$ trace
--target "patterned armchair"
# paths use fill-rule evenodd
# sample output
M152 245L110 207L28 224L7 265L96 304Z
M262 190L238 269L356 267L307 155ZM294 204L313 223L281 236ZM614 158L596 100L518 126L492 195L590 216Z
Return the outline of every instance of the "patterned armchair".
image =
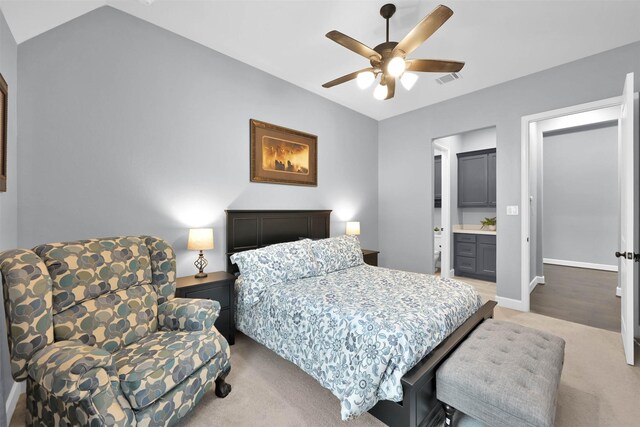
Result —
M213 326L221 308L217 301L175 298L175 257L170 245L153 236L98 239L40 245L32 250L12 250L0 254L12 376L17 381L27 380L27 425L91 425L144 426L171 425L190 411L214 384L217 397L225 397L232 388L224 381L230 370L228 342Z

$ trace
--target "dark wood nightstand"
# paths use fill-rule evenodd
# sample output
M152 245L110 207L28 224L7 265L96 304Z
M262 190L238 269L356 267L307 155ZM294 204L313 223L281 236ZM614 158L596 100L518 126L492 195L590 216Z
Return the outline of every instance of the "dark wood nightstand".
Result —
M233 345L235 341L235 324L234 283L236 279L234 275L226 272L214 272L209 274L204 278L196 278L192 276L181 277L176 280L177 283L175 296L183 298L197 298L215 300L219 302L221 306L220 314L214 325L218 330L227 340L230 345Z
M366 249L362 249L363 257L365 263L372 266L377 266L378 264L378 257L379 251L370 250Z

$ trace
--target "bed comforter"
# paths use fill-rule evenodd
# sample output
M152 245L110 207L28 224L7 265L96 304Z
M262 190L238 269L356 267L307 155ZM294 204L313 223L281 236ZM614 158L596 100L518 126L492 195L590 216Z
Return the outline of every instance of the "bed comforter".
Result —
M346 419L360 415L373 407L378 400L402 401L403 395L401 377L467 319L481 306L481 298L471 286L454 280L438 278L434 276L361 265L325 275L291 281L272 286L261 294L258 301L243 297L242 277L236 281L237 302L236 325L239 330L301 368L334 394L340 400L342 418Z

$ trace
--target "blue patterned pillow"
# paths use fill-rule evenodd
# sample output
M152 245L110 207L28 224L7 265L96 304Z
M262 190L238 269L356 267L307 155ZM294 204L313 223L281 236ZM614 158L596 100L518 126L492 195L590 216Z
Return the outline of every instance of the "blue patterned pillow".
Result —
M348 235L344 236L329 238L311 242L313 253L316 259L318 271L319 274L328 274L332 272L364 264L363 256L359 241L356 236Z
M254 304L258 301L262 292L271 285L313 276L317 275L316 263L311 246L311 240L298 241L272 245L264 248L237 253L231 256L231 261L237 265L243 278L243 285L249 288L247 293Z

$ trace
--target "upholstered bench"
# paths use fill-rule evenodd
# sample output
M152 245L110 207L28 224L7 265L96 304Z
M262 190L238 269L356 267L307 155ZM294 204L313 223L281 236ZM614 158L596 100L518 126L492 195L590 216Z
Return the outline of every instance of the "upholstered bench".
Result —
M564 358L564 340L554 335L508 322L489 319L482 323L439 368L436 375L436 387L437 397L445 406L446 419L445 426L451 426L454 412L458 410L489 426L510 427L518 426L537 427L553 426L554 422L558 389Z

